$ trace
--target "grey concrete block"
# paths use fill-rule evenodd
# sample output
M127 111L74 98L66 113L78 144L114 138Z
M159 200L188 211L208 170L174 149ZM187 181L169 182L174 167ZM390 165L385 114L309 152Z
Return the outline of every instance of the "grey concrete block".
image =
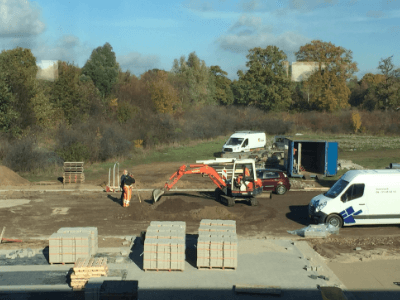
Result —
M122 244L125 246L129 245L130 243L130 241L124 241Z
M121 256L118 256L116 259L116 263L122 263L124 260L125 259Z
M357 247L353 250L359 251L363 249L361 247Z
M127 256L128 255L128 251L127 250L123 250L119 253L123 256Z

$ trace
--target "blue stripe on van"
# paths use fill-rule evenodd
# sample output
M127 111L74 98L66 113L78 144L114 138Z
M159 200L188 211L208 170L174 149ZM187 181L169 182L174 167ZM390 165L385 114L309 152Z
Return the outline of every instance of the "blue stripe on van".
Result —
M350 206L339 214L343 217L344 223L352 224L356 223L354 216L360 215L362 212L362 210L355 212L352 206Z

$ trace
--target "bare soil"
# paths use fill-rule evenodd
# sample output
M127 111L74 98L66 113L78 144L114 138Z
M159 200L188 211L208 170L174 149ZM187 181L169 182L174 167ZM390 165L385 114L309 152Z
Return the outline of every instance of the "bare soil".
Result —
M303 239L287 233L288 230L295 230L309 225L308 214L308 204L312 197L318 195L320 191L298 192L289 192L281 196L273 194L271 199L264 197L259 199L259 206L253 207L246 202L237 202L234 207L227 207L215 201L214 192L167 192L155 206L151 198L151 192L140 192L142 203L138 200L137 192L133 191L131 206L127 208L122 208L119 193L83 192L35 192L27 190L22 192L10 190L0 194L0 228L7 226L5 238L21 239L25 242L17 247L32 247L42 239L45 245L49 236L61 227L96 226L99 231L99 243L100 247L121 246L125 235L138 235L148 227L152 220L167 221L179 220L187 222L187 233L196 234L201 218L236 220L238 234L242 237ZM400 236L399 225L391 226L360 226L341 228L339 236L331 236L326 239L310 239L309 243L318 253L331 261L345 262L371 260L378 258L389 258L397 255L400 248ZM171 175L184 163L155 163L136 166L127 170L133 172L138 188L162 188ZM173 188L213 189L214 185L209 178L198 175L186 175ZM0 165L0 178L14 178L14 184L25 182L17 174ZM108 180L108 174L103 175L87 184L99 185ZM16 247L15 243L0 244L0 249ZM323 185L328 187L330 182L324 180ZM353 250L357 247L362 247L361 251Z

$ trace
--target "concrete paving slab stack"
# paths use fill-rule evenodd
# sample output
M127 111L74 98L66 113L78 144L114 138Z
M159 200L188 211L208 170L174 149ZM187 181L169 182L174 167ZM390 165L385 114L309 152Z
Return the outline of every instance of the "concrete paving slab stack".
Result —
M98 245L98 235L97 228L93 227L73 227L69 228L65 227L66 228L60 228L58 232L51 235L49 239L49 264L58 263L75 263L80 258L88 258L97 253Z
M199 269L206 268L213 269L211 268L222 269L237 269L237 257L238 241L236 231L236 221L228 220L216 220L204 219L200 221L199 234L197 246L197 266Z
M97 227L63 227L58 230L58 233L80 233L89 232L91 237L91 248L92 252L91 255L95 255L97 253L98 249L98 231Z
M146 237L144 245L143 266L143 270L179 270L183 271L185 266L185 247L186 223L178 221L170 222L152 221L146 232Z

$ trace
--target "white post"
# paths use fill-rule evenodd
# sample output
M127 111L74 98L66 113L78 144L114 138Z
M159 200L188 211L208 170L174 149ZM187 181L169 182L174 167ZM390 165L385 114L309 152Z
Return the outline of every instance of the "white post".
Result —
M298 167L297 165L298 169L298 174L300 173L301 159L301 148L302 144L300 143L298 143Z
M109 174L108 185L110 188L110 180L111 170L111 166L109 169Z

